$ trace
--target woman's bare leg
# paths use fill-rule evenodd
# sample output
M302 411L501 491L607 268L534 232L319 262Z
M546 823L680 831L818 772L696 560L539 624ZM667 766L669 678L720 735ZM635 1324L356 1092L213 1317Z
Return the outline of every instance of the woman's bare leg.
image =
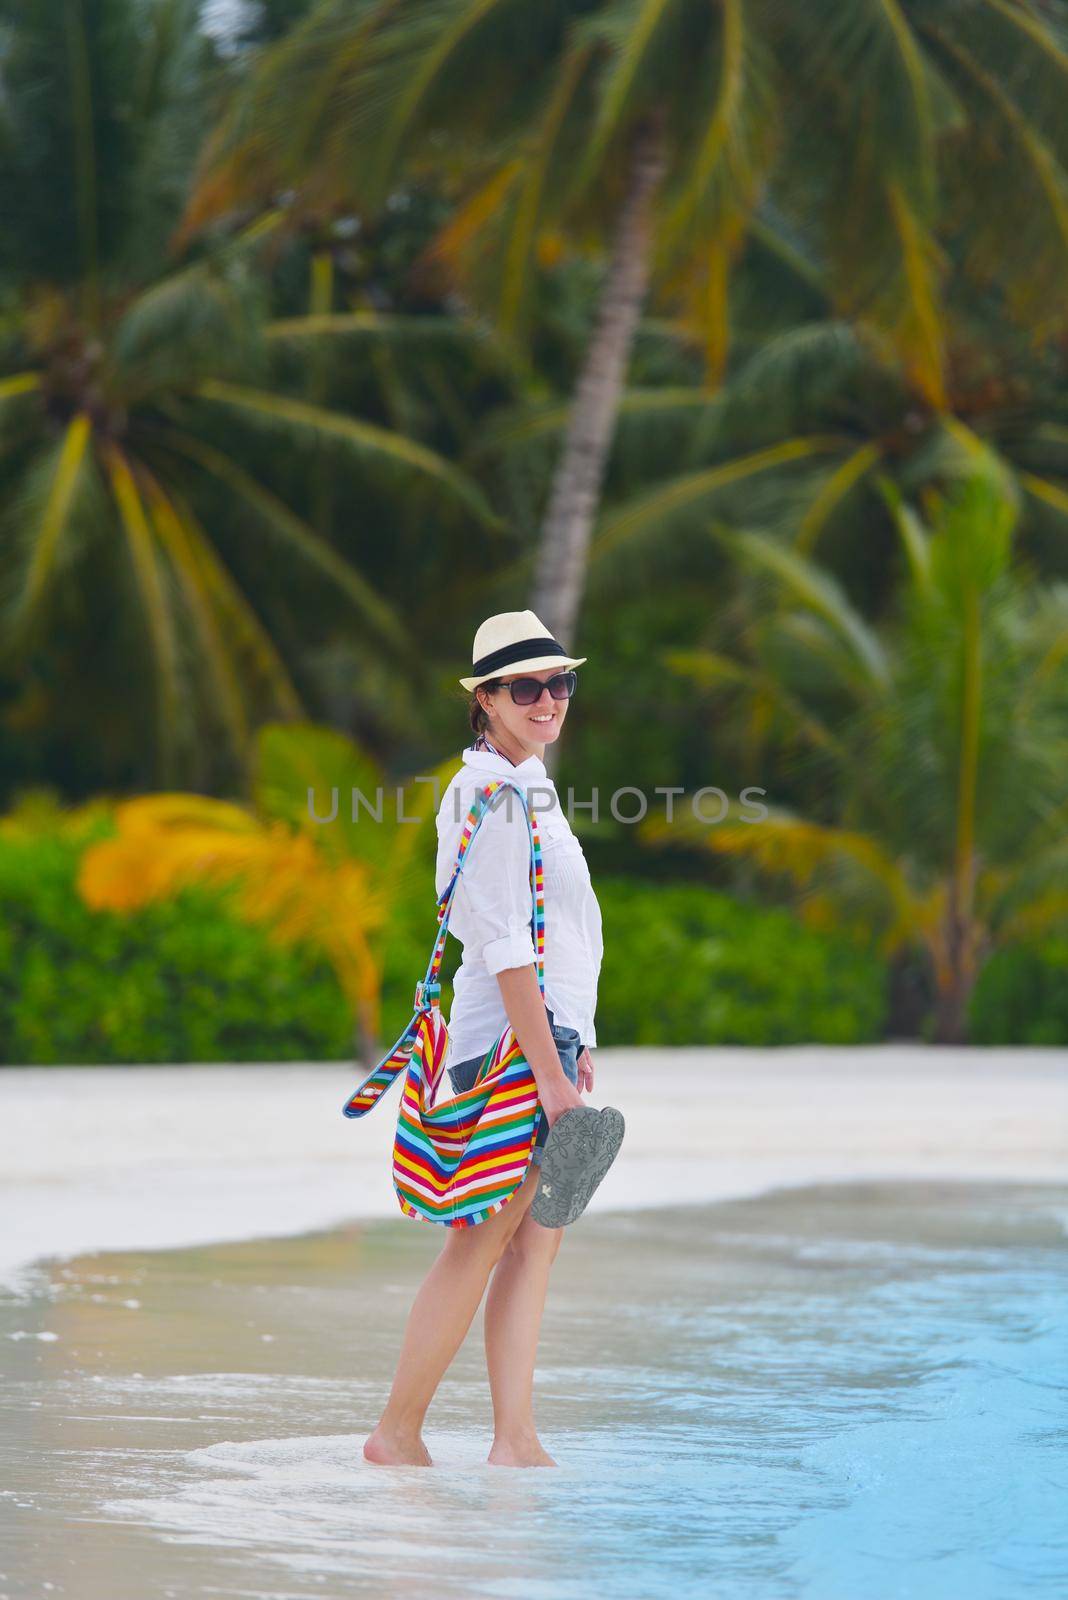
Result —
M433 1465L421 1435L422 1423L438 1384L461 1345L481 1301L491 1272L523 1219L537 1189L539 1171L535 1165L503 1209L478 1225L449 1230L447 1239L415 1297L409 1316L391 1392L381 1419L363 1446L365 1459L380 1464Z
M553 1466L558 1465L539 1442L533 1415L533 1381L538 1341L551 1266L559 1248L564 1228L543 1228L526 1212L494 1269L487 1296L484 1323L485 1344L494 1414L494 1440L488 1458L490 1464L506 1466Z

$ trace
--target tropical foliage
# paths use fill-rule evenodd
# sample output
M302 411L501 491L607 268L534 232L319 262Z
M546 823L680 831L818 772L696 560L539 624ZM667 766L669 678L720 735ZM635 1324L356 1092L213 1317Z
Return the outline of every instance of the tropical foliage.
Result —
M1068 260L1068 12L1013 0L824 0L787 8L771 0L556 0L534 7L512 0L322 0L263 60L218 132L187 215L187 228L293 184L322 204L347 202L373 216L404 183L441 182L458 202L433 249L510 338L526 339L537 262L608 243L610 258L548 502L534 588L534 607L565 643L572 643L598 495L648 280L705 354L705 384L714 389L724 376L729 348L732 270L748 240L828 309L870 329L894 350L923 411L951 410L953 344L988 299L1013 324L1049 343L1065 330L1060 283Z
M319 953L331 967L356 1019L358 1047L363 1060L373 1056L379 1041L383 951L392 913L411 891L413 870L423 877L423 863L414 855L420 824L433 809L435 790L455 771L455 760L407 793L386 789L383 772L341 735L326 729L266 726L260 730L251 807L195 795L161 793L127 800L115 809L116 835L91 846L81 862L77 888L92 909L129 912L167 898L188 884L237 885L236 910L248 922L264 926L281 945L299 945Z
M325 960L307 946L280 947L263 929L245 924L227 903L227 891L190 885L167 899L128 913L90 910L75 886L83 853L114 831L108 807L97 803L70 812L36 792L0 822L0 1065L19 1065L298 1061L352 1058L352 1010Z
M4 237L0 339L0 479L4 492L0 537L0 647L6 671L24 678L28 717L48 715L72 729L110 697L123 712L104 735L141 782L174 782L182 770L208 783L221 777L205 751L221 740L231 779L243 775L255 722L265 716L301 717L307 708L283 646L258 610L271 591L263 569L291 582L310 574L321 604L339 603L350 627L388 660L403 661L407 642L400 615L314 521L317 507L291 504L286 481L296 466L326 452L397 499L402 488L414 513L443 497L464 520L493 521L482 495L458 467L405 432L335 408L324 393L323 340L380 335L375 318L270 317L271 279L260 256L280 220L267 214L237 233L176 260L166 242L211 96L194 5L107 2L71 8L48 5L21 17L4 75L6 135L0 155L0 191L21 223ZM59 642L66 659L59 672L33 668ZM72 208L41 204L41 197L70 192Z
M862 940L878 932L880 953L889 958L910 944L923 946L936 983L936 1037L951 1042L964 1037L968 1005L980 971L994 948L1063 928L1068 911L1065 774L1068 769L1068 584L1038 589L1012 558L1015 507L997 464L990 462L930 504L931 528L888 486L907 564L897 620L876 630L852 606L831 573L762 533L722 533L739 559L765 582L767 596L748 634L745 658L696 651L675 660L717 699L731 697L747 705L755 740L790 742L828 802L806 816L774 803L761 821L732 799L715 827L701 822L690 807L674 824L664 816L646 825L651 838L701 837L709 850L741 855L803 891L802 910L813 926L854 928Z
M345 831L305 826L307 778L445 771L468 733L457 677L479 619L528 604L587 660L561 752L560 785L763 789L769 820L671 829L670 841L603 822L583 835L598 882L620 873L708 886L734 902L797 901L830 951L842 929L858 951L857 985L839 1012L812 953L810 1027L843 1039L878 1027L865 961L928 970L939 1037L1021 1030L1020 994L1049 995L1068 926L1056 832L1063 815L1065 585L1068 581L1068 427L1064 281L1068 240L1068 3L1064 0L543 0L260 0L243 8L239 32L208 31L198 0L0 0L0 363L0 802L42 783L73 802L106 793L108 825L93 861L102 930L165 912L162 896L223 895L339 988L367 1045L392 1005L389 938L423 952L388 876L408 859L425 892L428 862L401 830L370 858ZM713 994L703 956L681 990Z

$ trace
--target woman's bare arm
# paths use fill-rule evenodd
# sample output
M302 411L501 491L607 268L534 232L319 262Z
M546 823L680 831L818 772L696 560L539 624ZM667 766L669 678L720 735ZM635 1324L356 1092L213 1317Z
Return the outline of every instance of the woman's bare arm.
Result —
M537 981L537 968L532 965L501 970L497 975L507 1016L535 1078L539 1096L550 1127L563 1111L583 1104L578 1091L564 1073L546 1013L544 1000Z

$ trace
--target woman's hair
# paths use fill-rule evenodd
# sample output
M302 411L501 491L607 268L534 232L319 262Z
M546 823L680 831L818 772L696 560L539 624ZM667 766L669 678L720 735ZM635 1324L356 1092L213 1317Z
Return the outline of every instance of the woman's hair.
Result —
M476 735L486 732L489 726L489 718L479 701L476 693L472 690L468 708L469 722L472 730ZM495 688L500 680L490 679L477 687L484 688Z

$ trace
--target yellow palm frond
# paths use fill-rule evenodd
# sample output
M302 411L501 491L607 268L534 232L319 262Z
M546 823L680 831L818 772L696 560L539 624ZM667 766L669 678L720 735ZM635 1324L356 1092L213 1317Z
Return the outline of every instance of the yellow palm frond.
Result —
M830 474L801 520L794 543L797 551L809 556L823 529L833 512L882 457L882 449L877 443L869 442L859 448Z
M11 626L14 633L30 626L35 611L54 571L59 549L67 523L91 435L91 423L87 414L81 411L68 424L46 501L28 569Z
M159 548L148 520L132 468L121 450L114 443L107 443L102 449L143 606L145 622L152 641L156 665L159 734L164 752L169 749L179 701L178 660L173 617L159 557Z
M436 234L426 250L427 260L439 260L455 272L461 268L465 255L490 221L498 215L511 190L519 181L523 172L523 162L519 156L505 163L460 205L448 223Z
M907 293L905 307L898 317L896 331L906 365L916 385L934 408L940 411L947 409L944 369L944 337L938 290L938 251L899 184L891 183L888 189L888 199L900 250L902 270Z
M917 900L898 863L881 846L874 837L847 829L825 826L797 817L784 817L773 813L755 822L731 821L740 808L732 801L724 821L705 822L685 812L683 801L678 801L674 820L656 816L639 825L641 833L654 842L665 842L673 838L699 843L712 852L749 858L765 873L785 875L798 889L827 893L817 880L822 870L842 862L860 870L881 894L891 913L887 931L898 941L914 931Z
M333 966L344 993L353 1005L377 1004L381 970L372 945L385 923L390 903L386 880L363 861L338 862L327 858L312 838L274 819L259 819L239 805L190 794L171 793L138 797L115 808L116 836L91 845L82 855L77 882L79 891L92 909L128 912L169 897L188 885L205 884L233 890L236 913L249 922L261 926L279 944L307 943L321 950Z
M275 644L219 556L185 496L171 488L171 496L184 527L189 550L196 563L199 581L217 616L223 621L236 649L243 652L267 685L280 714L294 718L304 715L304 707L290 674Z
M38 372L29 371L20 373L12 374L0 379L0 401L23 394L41 389L41 376Z
M181 584L198 633L204 659L210 670L218 703L230 732L234 750L243 766L250 735L250 726L240 679L228 641L215 610L202 568L197 531L188 526L153 476L142 468L152 523L160 543L167 550L173 568Z

